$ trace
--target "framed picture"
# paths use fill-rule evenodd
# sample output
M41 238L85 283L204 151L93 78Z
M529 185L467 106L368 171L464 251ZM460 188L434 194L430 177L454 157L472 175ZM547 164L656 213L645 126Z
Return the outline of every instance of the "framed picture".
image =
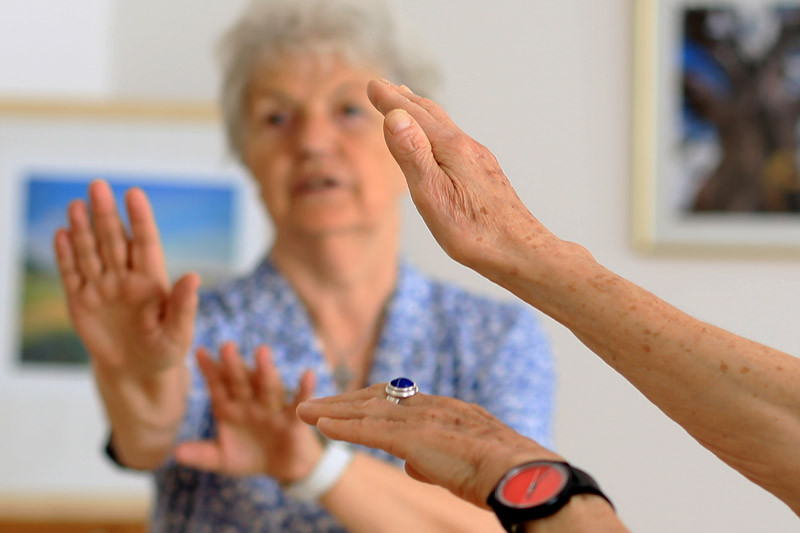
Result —
M127 188L140 187L149 197L159 229L169 271L173 280L188 270L198 272L206 286L232 274L238 267L242 174L225 153L221 130L211 107L133 106L100 104L16 103L0 103L0 182L4 222L0 223L3 250L6 292L13 297L2 304L15 344L6 362L10 368L54 370L85 367L89 358L70 326L54 258L52 241L56 228L66 226L66 207L73 199L86 198L87 185L94 179L103 178L110 183L117 199L119 211L127 225L122 199Z
M641 250L722 253L756 253L800 256L800 38L800 3L763 0L690 1L686 0L636 0L635 33L633 204L633 240Z
M58 227L63 226L67 206L73 199L85 197L88 185L97 173L81 173L57 169L38 169L34 167L24 171L21 177L24 188L25 224L22 237L22 256L18 260L22 266L19 362L23 365L86 365L88 356L75 333L71 329L53 252L52 238ZM102 175L110 183L119 204L118 209L128 226L122 201L125 191L138 186L148 195L158 226L167 264L174 278L189 269L197 272L206 283L210 284L230 274L235 260L236 224L236 188L231 182L207 183L203 180L192 180L190 175L119 175L107 170Z

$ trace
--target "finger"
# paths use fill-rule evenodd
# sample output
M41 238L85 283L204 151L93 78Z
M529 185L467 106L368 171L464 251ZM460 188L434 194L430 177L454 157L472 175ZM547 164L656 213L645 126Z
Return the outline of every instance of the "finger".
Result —
M121 221L117 213L115 200L110 187L105 181L95 180L89 186L89 194L95 237L100 255L106 267L111 270L119 272L126 271L128 264L128 241Z
M75 200L68 206L68 215L70 226L70 233L72 248L75 252L76 262L79 271L84 279L89 282L96 282L102 273L103 265L97 250L95 238L92 230L86 206L82 200Z
M198 299L197 293L200 283L200 277L190 272L178 279L168 296L164 316L164 326L170 337L180 344L188 346L191 342L193 332Z
M401 459L406 459L413 439L409 439L407 433L403 431L403 425L397 423L371 418L347 420L328 418L323 417L319 419L316 426L320 433L331 439L345 441L366 446L372 448L381 449Z
M302 402L312 398L316 384L315 375L312 370L308 369L302 375L298 386L298 390L292 403L292 407L295 408Z
M216 472L222 471L223 467L222 455L216 443L212 441L189 441L178 445L174 452L176 461L182 465L200 470Z
M386 384L377 384L365 389L324 398L317 398L302 402L297 408L297 413L301 420L312 425L317 424L320 418L349 419L373 418L396 422L403 422L409 420L420 420L435 409L446 412L450 401L458 401L445 397L418 393L412 397L404 399L398 404L386 400L384 389Z
M285 406L285 389L281 378L274 364L269 348L265 346L259 346L254 356L256 365L257 385L257 397L260 402L268 407L273 412L281 411Z
M407 461L406 461L404 465L405 472L413 479L421 482L431 484L435 484L417 470Z
M213 360L211 355L206 349L201 347L196 352L196 358L198 365L206 380L211 405L216 418L222 420L229 419L231 412L231 402L226 385L223 379L221 367Z
M299 417L306 422L312 424L317 424L320 418L347 419L359 419L367 417L390 419L395 416L399 406L384 399L371 396L366 398L358 399L352 397L353 393L348 393L349 398L333 397L328 401L310 400L298 405L297 412Z
M405 95L401 93L398 87L388 82L384 82L373 80L368 83L367 92L369 98L374 107L383 114L386 115L394 110L402 109L413 115L420 124L424 124L424 129L431 129L433 132L439 125L439 121L424 108L418 104L412 101Z
M54 238L54 248L56 260L62 284L68 297L78 292L83 284L83 279L77 268L75 254L71 244L69 234L67 230L63 228L59 228L56 232Z
M385 389L386 383L378 383L364 388L331 396L309 399L304 403L311 404L324 404L365 400L372 398L385 397Z
M221 349L221 364L224 380L228 388L228 392L230 397L235 400L247 402L254 398L254 392L248 376L248 372L244 362L239 354L235 343L231 342L226 342Z
M455 124L442 107L432 100L416 95L412 90L403 84L396 89L399 92L409 100L425 110L440 123L456 127Z
M385 395L382 391L384 390L385 384L376 384L369 387L355 391L327 397L309 399L299 403L296 409L297 415L305 422L311 424L316 424L318 418L330 412L331 406L342 403L350 403L367 400L378 397L379 391Z
M166 285L167 281L163 255L158 231L152 209L146 195L141 189L133 188L128 191L125 197L131 228L131 247L130 252L131 268L137 271L154 275L160 281Z

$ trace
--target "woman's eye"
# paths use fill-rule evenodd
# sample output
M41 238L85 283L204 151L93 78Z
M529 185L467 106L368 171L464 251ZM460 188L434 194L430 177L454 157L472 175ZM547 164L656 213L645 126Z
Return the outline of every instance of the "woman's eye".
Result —
M288 114L281 112L272 112L264 115L263 120L264 123L270 126L279 126L285 124L288 120Z
M363 107L358 105L346 104L342 106L340 111L343 116L348 117L357 117L363 115L364 111Z

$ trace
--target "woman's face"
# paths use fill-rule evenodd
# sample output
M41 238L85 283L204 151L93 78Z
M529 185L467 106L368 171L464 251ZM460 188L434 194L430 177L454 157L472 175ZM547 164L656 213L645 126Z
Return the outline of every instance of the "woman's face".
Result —
M384 117L371 105L366 94L367 82L380 74L374 70L356 67L333 56L320 57L309 54L294 54L272 62L255 72L246 94L246 130L244 138L244 161L259 184L261 194L278 233L287 232L296 236L323 235L334 232L370 230L397 216L398 199L407 191L403 175L385 145L382 126Z

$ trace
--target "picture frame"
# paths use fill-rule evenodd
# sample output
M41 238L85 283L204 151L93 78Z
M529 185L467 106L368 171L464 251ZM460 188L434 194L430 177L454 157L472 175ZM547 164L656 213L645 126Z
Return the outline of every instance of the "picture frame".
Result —
M167 257L168 274L172 280L189 270L201 273L204 285L247 270L264 253L259 243L268 242L268 234L255 184L228 150L219 116L213 104L0 99L0 340L0 395L5 411L3 430L15 436L7 442L0 483L0 519L42 518L42 508L53 510L53 519L75 515L87 520L116 519L144 521L151 502L151 488L148 480L116 468L101 456L108 430L99 398L86 361L24 361L20 353L25 340L26 294L31 238L37 238L37 250L52 252L52 228L66 225L65 203L80 194L91 179L105 178L119 196L130 186L142 187L150 195ZM50 304L33 313L45 331L52 331L54 314L63 327L67 316L63 301L55 302L51 292L60 287L51 264L45 294ZM200 214L180 225L163 217L172 215L159 207L187 200ZM205 239L199 256L185 250L171 257L168 248L175 244L197 249L198 234ZM41 454L37 443L58 441L56 452ZM209 211L210 201L225 205L222 214ZM192 215L185 207L170 212L177 217ZM205 219L217 220L218 235ZM192 226L204 222L201 236Z
M742 256L800 256L800 54L800 2L778 2L770 0L708 0L700 3L687 0L637 0L634 5L634 51L632 201L632 237L634 248L647 253Z
M198 271L206 284L233 274L241 266L240 237L243 211L248 211L241 193L249 181L227 151L217 113L212 105L71 101L4 101L0 101L0 203L2 222L0 254L7 259L0 268L6 301L0 305L0 317L10 343L3 347L10 355L4 357L0 378L36 369L46 374L86 366L86 355L69 325L52 249L52 237L57 227L66 225L66 205L74 198L85 198L88 182L99 177L108 181L115 193L123 221L126 217L122 199L127 188L140 187L149 195L161 234L171 279L188 270Z

